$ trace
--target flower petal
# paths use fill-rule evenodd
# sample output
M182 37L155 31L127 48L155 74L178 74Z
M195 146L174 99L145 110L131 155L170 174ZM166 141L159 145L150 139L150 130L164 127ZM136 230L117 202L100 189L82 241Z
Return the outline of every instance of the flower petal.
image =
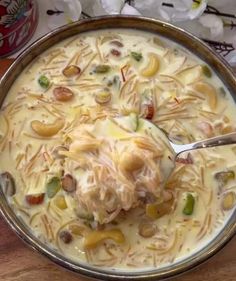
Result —
M101 0L101 3L105 11L109 14L118 14L120 13L122 8L124 5L124 0Z
M199 18L199 22L205 27L210 29L210 34L212 39L221 38L223 34L223 22L221 18L215 15L214 15L208 14L210 15L203 15Z
M132 15L141 15L141 14L138 10L131 6L126 3L122 9L121 12L121 14Z
M76 21L80 18L81 10L81 6L79 1L67 0L60 1L54 0L53 2L56 10L64 12L54 16L49 16L48 19L48 27L52 30L63 25Z

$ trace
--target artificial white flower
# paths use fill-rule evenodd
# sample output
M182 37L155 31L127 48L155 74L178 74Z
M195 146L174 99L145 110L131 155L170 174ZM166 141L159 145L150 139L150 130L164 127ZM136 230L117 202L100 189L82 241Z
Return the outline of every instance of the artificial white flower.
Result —
M54 5L56 11L62 11L62 13L60 13L54 16L49 16L48 19L48 27L52 30L56 28L75 21L79 20L81 13L81 5L79 1L67 0L53 0L53 7Z
M121 11L121 14L131 15L135 15L140 16L141 14L138 10L131 6L126 3L123 7Z
M124 5L124 0L101 0L101 3L105 11L109 14L117 14L121 13L122 8Z
M143 14L148 15L155 18L159 18L168 21L175 22L179 22L188 20L192 20L201 16L205 9L207 4L205 0L199 0L199 2L194 2L191 0L170 0L166 1L156 0L148 0L144 2L143 0L135 0L135 7Z
M210 29L210 33L211 39L215 39L214 40L222 38L224 30L224 27L222 19L218 16L211 14L204 14L206 15L202 15L199 19L199 22L205 27L209 29Z
M141 15L139 11L132 6L127 3L126 4L124 0L100 0L102 6L106 12L106 13L111 14L118 14L135 15Z

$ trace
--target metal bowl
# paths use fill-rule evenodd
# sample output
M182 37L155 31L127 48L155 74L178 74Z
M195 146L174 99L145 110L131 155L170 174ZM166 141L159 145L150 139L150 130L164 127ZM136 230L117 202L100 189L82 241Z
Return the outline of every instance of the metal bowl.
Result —
M234 98L235 100L236 79L232 71L228 65L205 44L201 40L186 32L169 24L159 21L142 17L122 16L110 16L108 17L100 17L87 20L83 20L58 29L43 37L33 44L25 51L24 51L12 65L0 81L0 103L1 105L10 88L18 76L27 65L34 60L34 58L55 44L69 37L83 32L101 29L114 28L125 28L142 30L160 35L177 43L185 47L212 67ZM187 271L207 260L223 247L236 233L236 209L224 228L207 246L191 256L181 261L168 266L151 270L136 271L112 270L97 268L85 263L73 261L63 256L40 241L31 233L29 228L17 217L7 202L5 197L0 187L0 210L1 214L18 236L32 248L46 256L57 264L77 273L94 278L106 280L162 280Z

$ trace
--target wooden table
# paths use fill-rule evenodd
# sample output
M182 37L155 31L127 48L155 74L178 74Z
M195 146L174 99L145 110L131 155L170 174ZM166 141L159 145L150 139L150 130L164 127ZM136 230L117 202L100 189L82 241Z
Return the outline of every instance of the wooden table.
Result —
M26 246L13 232L0 216L0 281L66 281L68 280L73 281L84 281L88 279L78 276L72 273L68 272L54 264L44 257L33 251ZM174 281L236 281L236 237L234 237L224 249L204 264L193 270L179 277L172 279ZM11 62L10 60L0 60L0 76L7 68Z

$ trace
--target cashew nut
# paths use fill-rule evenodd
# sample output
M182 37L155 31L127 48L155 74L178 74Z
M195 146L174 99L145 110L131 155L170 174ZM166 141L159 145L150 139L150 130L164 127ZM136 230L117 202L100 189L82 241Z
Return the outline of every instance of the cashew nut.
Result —
M152 53L150 53L149 56L149 61L146 67L141 71L141 75L145 76L146 77L150 77L156 74L159 69L160 65L159 59L157 55Z
M119 243L120 244L125 242L125 238L123 233L118 229L111 229L109 230L103 230L93 231L87 234L84 239L84 246L86 249L90 249L94 248L101 242L106 239L111 239L117 243Z
M46 137L50 137L56 134L64 127L65 121L62 119L57 119L52 123L46 124L40 121L36 120L35 120L31 122L31 126L32 130L40 136Z
M217 104L217 93L215 87L210 84L206 82L199 82L194 85L193 84L193 89L198 92L206 96L208 102L211 109L214 110L216 108Z

